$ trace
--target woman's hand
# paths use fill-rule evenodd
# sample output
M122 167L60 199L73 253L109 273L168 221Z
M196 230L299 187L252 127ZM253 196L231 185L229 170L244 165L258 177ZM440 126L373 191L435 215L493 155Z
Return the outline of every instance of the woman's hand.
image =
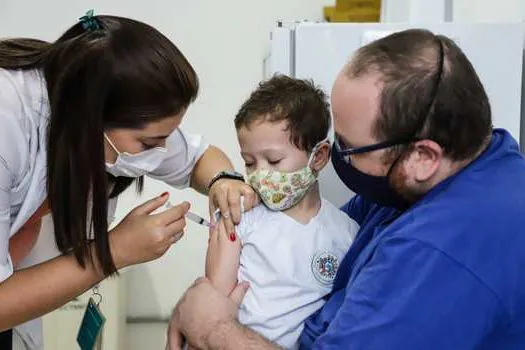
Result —
M184 228L186 224L184 217L190 206L187 202L180 204L155 215L149 215L154 211L166 203L169 196L167 193L150 200L134 209L111 231L109 236L112 255L117 269L127 266L150 261L160 257L167 251L170 246L176 242L182 237Z
M233 233L228 233L225 227L223 219L221 219L216 226L210 229L209 242L206 259L206 267L205 272L206 276L219 291L228 296L237 284L237 280L241 247L240 239Z
M211 187L208 194L209 198L211 220L214 224L215 219L213 215L217 208L220 208L221 216L224 220L225 228L228 235L235 232L235 225L240 223L241 215L241 196L243 197L242 206L243 211L249 211L259 203L259 198L251 186L239 180L225 178L216 181Z

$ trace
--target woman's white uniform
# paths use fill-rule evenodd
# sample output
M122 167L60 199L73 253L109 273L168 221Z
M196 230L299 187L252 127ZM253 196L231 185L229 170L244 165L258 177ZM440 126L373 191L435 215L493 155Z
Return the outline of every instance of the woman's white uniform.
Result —
M26 267L54 257L59 254L56 248L43 252L31 252L29 258L14 267L9 254L9 239L20 229L43 202L46 197L46 138L49 119L49 104L46 85L41 72L37 70L22 71L0 69L0 282L10 277L17 268ZM192 169L207 147L200 136L186 134L178 128L167 140L166 147L168 151L165 161L149 176L181 189L189 185ZM14 328L14 349L43 349L41 323L39 319ZM108 220L113 217L117 200L109 200ZM39 235L54 236L52 229L43 230ZM50 226L43 224L43 229Z

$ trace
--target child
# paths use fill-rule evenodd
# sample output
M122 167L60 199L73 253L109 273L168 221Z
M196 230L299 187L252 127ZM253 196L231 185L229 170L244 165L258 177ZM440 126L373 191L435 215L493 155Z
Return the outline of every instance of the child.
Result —
M239 311L239 321L267 338L286 348L296 348L305 319L321 307L324 302L323 298L330 292L339 263L346 253L359 227L356 223L337 208L320 196L317 176L329 159L330 145L326 138L330 125L329 107L324 93L310 82L282 76L275 76L259 86L242 106L235 119L235 123L242 156L245 162L248 181L259 194L264 204L244 214L237 229L238 243L229 245L240 250L240 261L237 261L238 251L227 256L235 257L230 269L218 271L208 250L206 275L224 294L229 294L238 281L250 281L250 286Z

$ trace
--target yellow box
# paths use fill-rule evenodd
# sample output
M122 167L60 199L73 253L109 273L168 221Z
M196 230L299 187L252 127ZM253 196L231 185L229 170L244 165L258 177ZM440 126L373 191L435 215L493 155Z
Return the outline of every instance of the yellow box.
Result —
M380 11L377 9L361 9L349 11L339 11L334 7L324 7L324 17L327 22L379 22L380 18Z
M336 10L344 12L359 9L373 9L380 10L381 6L381 0L336 0L336 4L335 6Z

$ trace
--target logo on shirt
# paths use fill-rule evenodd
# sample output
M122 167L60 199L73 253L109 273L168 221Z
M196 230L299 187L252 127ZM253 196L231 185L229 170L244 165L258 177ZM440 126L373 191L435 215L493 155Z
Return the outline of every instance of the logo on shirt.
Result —
M327 252L320 252L313 257L311 266L313 274L317 281L323 284L327 284L332 283L335 277L339 264L337 256L331 253Z

